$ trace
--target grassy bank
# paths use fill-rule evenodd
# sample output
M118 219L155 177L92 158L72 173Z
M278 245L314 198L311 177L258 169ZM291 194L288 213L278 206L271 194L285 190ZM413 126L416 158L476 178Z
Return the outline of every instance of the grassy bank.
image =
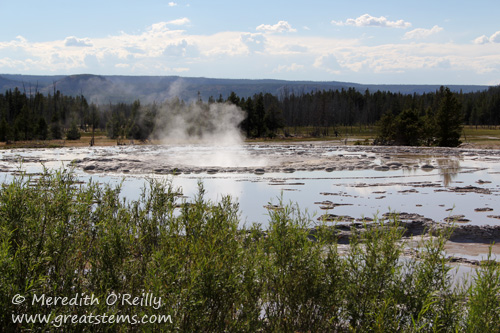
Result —
M342 145L363 144L371 144L377 136L378 130L377 126L338 126L329 128L326 135L314 136L315 128L311 127L300 127L296 128L286 127L279 137L267 140L271 141L285 141L289 142L302 141L331 141ZM500 149L500 126L470 126L468 125L463 127L462 135L460 139L466 146L473 148L483 148ZM288 137L283 136L285 132L292 135Z
M313 224L293 206L270 212L269 230L263 231L258 225L239 230L238 205L227 196L219 202L206 201L202 184L196 198L189 204L183 204L171 184L152 181L137 201L127 202L119 198L120 188L92 183L79 185L70 171L46 172L38 180L22 177L2 186L0 194L0 327L7 331L36 330L87 331L272 332L393 331L498 331L500 319L499 296L500 282L498 265L486 263L478 271L478 275L467 289L452 283L443 249L445 237L439 234L419 245L420 259L403 258L402 231L394 221L351 240L347 253L341 254L329 227ZM50 316L50 323L14 323L13 318L23 314ZM143 318L158 320L161 315L171 318L163 323L132 323ZM74 296L83 299L85 295L95 300L92 304L69 302ZM315 241L310 239L310 227L316 227ZM58 304L47 302L48 297L60 297ZM152 302L153 298L161 298L161 305ZM130 301L138 296L137 305Z
M315 128L311 127L299 127L297 128L287 127L274 138L265 138L247 139L246 142L290 142L329 141L337 145L371 144L377 135L377 126L337 126L328 128L328 135L314 136ZM465 126L462 135L461 140L467 147L474 148L483 148L500 149L500 127ZM0 149L29 148L46 148L69 147L88 147L91 140L91 133L83 133L79 140L42 140L12 142L8 144L4 142L0 143ZM136 140L122 139L118 140L108 138L105 132L97 132L95 138L94 146L112 146L120 144L124 145L157 144L162 144L157 140L142 142ZM285 131L291 136L284 136Z

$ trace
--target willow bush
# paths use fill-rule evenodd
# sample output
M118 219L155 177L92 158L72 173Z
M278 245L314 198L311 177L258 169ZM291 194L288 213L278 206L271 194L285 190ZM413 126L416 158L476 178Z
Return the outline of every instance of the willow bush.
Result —
M241 228L237 202L228 196L215 203L205 199L203 184L199 183L199 193L189 202L183 201L171 183L153 180L142 190L138 200L128 201L120 197L120 187L94 183L80 184L71 170L46 171L39 177L18 176L0 188L0 327L5 331L111 331L249 332L418 331L449 331L494 332L500 330L500 269L494 261L487 261L468 284L453 283L444 253L446 234L437 234L425 240L417 247L418 257L403 257L405 245L402 229L394 219L377 223L378 227L367 226L364 232L354 231L349 245L338 245L333 228L322 223L314 223L294 205L278 204L283 208L269 211L269 227L265 231L258 225ZM47 297L88 298L99 302L54 304L40 301L42 296ZM50 315L48 322L26 322L13 322L21 315ZM157 318L161 315L170 316L167 322L131 323L129 318ZM100 323L89 323L89 316L100 316ZM129 321L108 320L120 317ZM138 297L136 305L129 300Z

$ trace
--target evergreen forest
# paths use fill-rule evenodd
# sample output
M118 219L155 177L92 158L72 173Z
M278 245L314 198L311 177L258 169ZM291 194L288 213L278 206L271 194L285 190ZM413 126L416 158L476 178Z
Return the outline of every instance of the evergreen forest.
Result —
M196 109L202 111L190 117L191 127L203 126L203 110L208 110L213 103L233 104L242 109L244 117L238 125L246 138L272 138L276 136L295 136L307 129L307 135L314 137L329 137L339 135L337 127L376 126L378 135L374 143L386 145L419 145L458 146L463 125L481 126L490 128L500 125L500 87L491 87L487 90L470 93L454 92L444 86L432 93L416 94L405 94L382 91L370 92L361 92L353 88L337 90L293 91L284 87L278 95L259 93L249 97L240 97L233 92L228 96L209 97L205 102L200 97L193 101L186 101L176 98L146 105L137 100L132 103L122 103L96 104L88 101L83 95L67 96L56 90L51 94L29 93L16 89L0 94L0 142L58 139L79 140L81 133L98 131L113 139L127 139L144 141L158 138L167 114L174 112L183 114Z

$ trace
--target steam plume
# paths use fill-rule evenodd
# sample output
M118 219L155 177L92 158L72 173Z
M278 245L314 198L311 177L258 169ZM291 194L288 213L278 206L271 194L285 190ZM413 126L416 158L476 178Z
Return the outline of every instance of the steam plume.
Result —
M243 111L238 107L234 105L226 103L218 103L206 104L198 102L187 105L175 98L174 100L165 102L161 107L157 115L154 136L166 144L191 144L195 143L199 144L224 146L231 145L239 145L243 143L243 137L239 128L239 125L243 120L245 116Z
M188 165L202 167L241 167L264 166L268 163L261 157L257 158L243 145L244 138L238 125L244 120L245 112L235 105L228 103L212 103L206 104L199 101L188 105L176 98L164 102L157 112L154 135L158 139L162 140L162 144L180 146L190 146L178 149L176 153L168 156L169 162L178 165Z

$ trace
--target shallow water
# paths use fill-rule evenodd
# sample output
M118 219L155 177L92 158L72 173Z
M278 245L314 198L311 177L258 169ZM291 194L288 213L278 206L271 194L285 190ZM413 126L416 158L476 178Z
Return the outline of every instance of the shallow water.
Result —
M451 215L463 215L468 224L485 225L500 225L500 219L489 217L500 215L500 157L495 153L468 151L412 150L404 149L321 146L307 144L297 145L260 145L218 147L198 146L126 146L78 148L5 150L0 160L0 168L4 181L8 181L19 167L30 173L40 172L44 166L50 168L68 167L72 161L76 161L75 172L82 181L91 179L106 183L123 183L122 195L128 199L137 198L148 177L172 180L174 187L181 187L185 196L192 197L197 191L197 182L202 179L208 199L217 200L224 194L238 199L243 223L260 223L265 227L268 220L266 204L278 205L281 197L284 203L298 203L300 208L309 212L315 219L324 214L348 215L354 218L371 217L391 211L396 212L416 213L439 222ZM159 165L163 168L177 167L184 172L174 176L158 170ZM462 188L473 186L477 191L457 192L456 187ZM326 210L320 208L328 205L325 200L335 204L335 208ZM88 174L82 169L91 165L97 168ZM477 208L487 209L478 213ZM428 169L421 167L431 165Z

